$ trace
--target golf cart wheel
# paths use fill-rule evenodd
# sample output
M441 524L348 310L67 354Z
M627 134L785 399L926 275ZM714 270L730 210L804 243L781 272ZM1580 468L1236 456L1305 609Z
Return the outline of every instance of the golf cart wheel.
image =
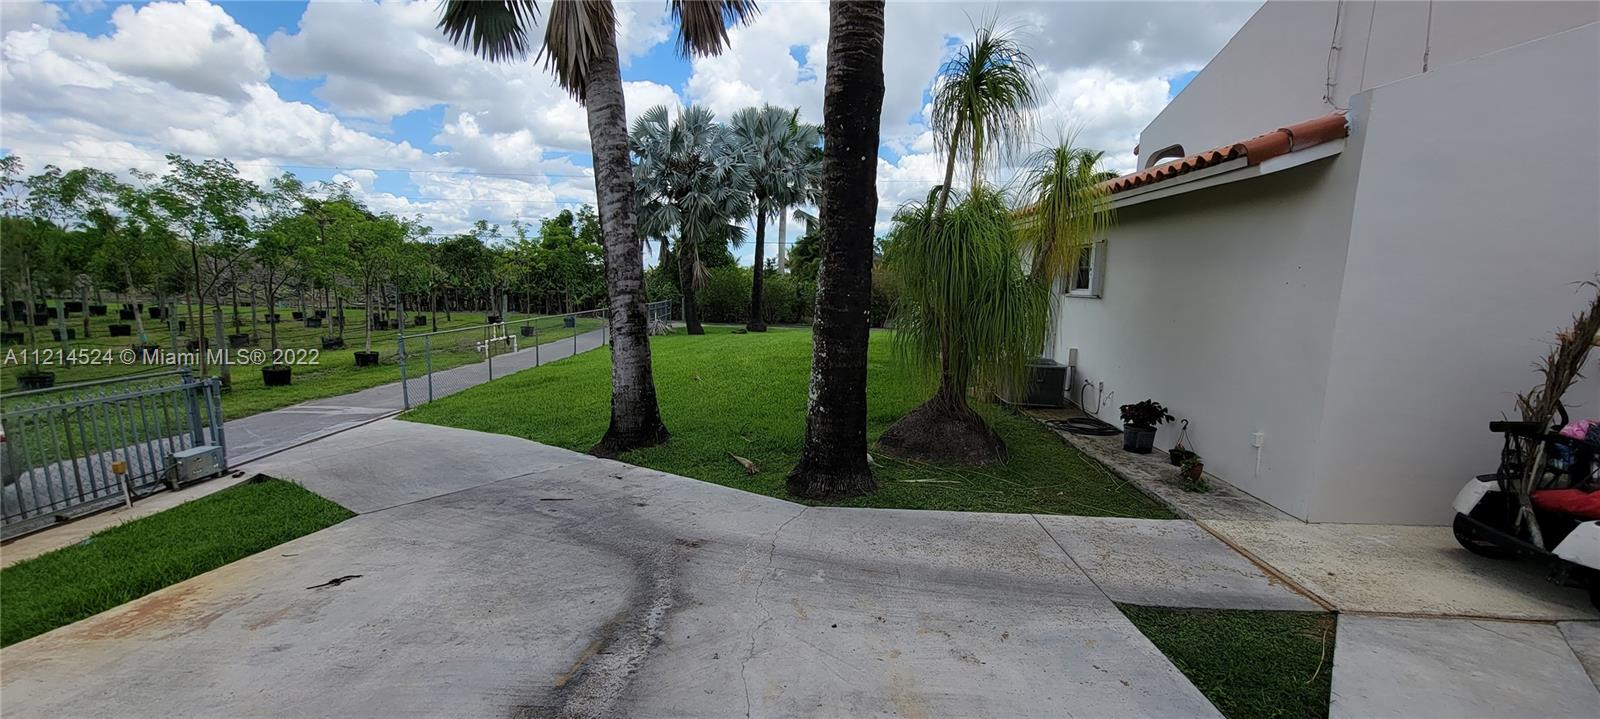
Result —
M1482 557L1499 560L1508 559L1514 557L1514 552L1490 541L1478 538L1474 526L1463 516L1458 514L1453 523L1453 533L1459 544L1468 551Z

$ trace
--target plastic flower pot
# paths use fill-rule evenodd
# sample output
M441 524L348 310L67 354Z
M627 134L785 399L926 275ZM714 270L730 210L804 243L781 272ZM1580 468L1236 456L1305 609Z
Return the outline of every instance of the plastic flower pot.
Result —
M304 320L304 326L308 328L322 328L322 319L317 317L311 317Z
M228 346L232 349L244 348L254 344L252 337L248 334L230 334L228 337Z
M44 327L49 325L52 318L52 314L41 312L33 313L33 324L37 327Z
M569 315L563 318L563 327L568 328L576 328L576 320L575 316Z
M133 329L131 325L125 324L112 324L108 326L109 336L114 337L130 337Z
M1146 427L1129 424L1124 424L1123 450L1146 455L1152 451L1156 432L1155 427Z
M523 326L520 330L521 337L533 337L537 336L537 328L530 326Z
M299 311L294 311L290 314L293 320L304 320L304 313Z
M324 337L320 338L321 342L321 348L325 350L340 349L346 346L342 338L335 336L331 337Z
M118 316L120 320L129 321L134 320L137 314L135 310L126 307L119 309Z
M70 314L75 313L82 313L84 310L84 304L80 301L67 301L65 304L65 311Z
M356 351L354 355L356 367L368 367L378 365L379 355L378 351Z
M487 315L486 318L487 323L491 324L495 324L500 323L502 319L500 315Z
M428 317L425 315L415 315L413 318L413 326L417 326L419 327L428 325Z
M52 337L54 341L61 341L62 335L60 328L52 328ZM73 340L77 338L76 331L74 328L67 328L66 333L66 339Z
M162 319L164 315L164 309L160 307L150 307L148 310L148 314L151 319Z
M0 332L0 344L22 344L25 340L25 335L21 332Z
M1195 453L1187 449L1180 447L1175 447L1169 450L1168 449L1170 465L1177 466L1181 466L1185 460L1195 456Z
M108 313L108 309L107 305L99 304L95 304L88 307L89 313L92 316L106 316Z
M286 386L291 385L292 375L292 366L288 365L268 365L261 368L263 383L267 387Z
M17 378L18 388L25 391L30 390L45 389L54 386L55 376L54 372L38 371L18 373Z

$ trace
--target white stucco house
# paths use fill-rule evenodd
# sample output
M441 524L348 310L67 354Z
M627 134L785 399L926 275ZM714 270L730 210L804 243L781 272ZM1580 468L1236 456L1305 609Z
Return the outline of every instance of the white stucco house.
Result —
M1573 285L1600 274L1600 6L1587 2L1302 3L1269 1L1141 134L1139 172L1109 182L1118 222L1055 301L1049 355L1075 367L1070 400L1116 424L1118 405L1154 397L1184 420L1209 472L1296 517L1315 522L1446 524L1455 492L1468 477L1494 470L1500 445L1486 423L1514 412L1513 395L1536 384L1531 362L1587 298ZM1590 379L1567 398L1577 417L1600 417L1600 381ZM1156 445L1171 447L1177 428L1168 425Z

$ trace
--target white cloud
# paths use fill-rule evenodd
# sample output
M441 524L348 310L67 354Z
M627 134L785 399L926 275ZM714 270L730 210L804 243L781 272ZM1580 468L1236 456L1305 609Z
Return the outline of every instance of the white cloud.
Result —
M118 6L110 18L115 28L112 34L94 39L77 33L61 34L58 39L60 51L104 64L108 68L121 74L163 81L178 89L210 94L232 99L240 97L240 88L247 83L265 81L269 74L262 44L222 9L203 0L190 0L184 3L153 3L136 9L128 5Z
M60 26L62 13L57 5L36 0L7 0L0 3L0 31L24 30L36 25L46 28L55 28Z

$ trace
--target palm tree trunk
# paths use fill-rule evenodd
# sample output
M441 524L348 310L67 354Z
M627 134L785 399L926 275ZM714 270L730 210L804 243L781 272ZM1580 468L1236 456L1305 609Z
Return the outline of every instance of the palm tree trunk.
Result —
M670 434L661 419L655 390L647 322L641 240L636 229L632 167L629 155L623 87L614 32L602 32L583 97L592 147L598 212L601 221L608 300L612 369L612 396L610 425L601 440L589 451L598 456L613 456L634 449L663 443Z
M876 484L867 463L866 392L874 224L877 210L876 165L884 84L883 69L884 3L841 0L831 3L824 113L823 205L827 209L816 300L812 376L802 458L786 480L787 491L800 497L821 499L846 497L873 492Z
M766 220L766 214L758 199L756 217L755 248L752 281L752 295L750 305L750 313L746 328L749 332L764 332L768 329L764 319L763 301L764 297L764 236Z
M934 216L936 218L942 217L950 195L956 158L956 148L959 141L961 126L965 116L965 111L958 111L958 118L956 126L952 132L944 179L940 192Z
M778 217L779 221L777 251L775 257L776 269L779 274L783 274L786 269L786 223L788 210L787 206L781 208Z
M686 231L680 232L679 243L678 268L686 333L692 335L704 335L704 330L698 316L698 302L694 284L694 266L698 263L697 240Z

